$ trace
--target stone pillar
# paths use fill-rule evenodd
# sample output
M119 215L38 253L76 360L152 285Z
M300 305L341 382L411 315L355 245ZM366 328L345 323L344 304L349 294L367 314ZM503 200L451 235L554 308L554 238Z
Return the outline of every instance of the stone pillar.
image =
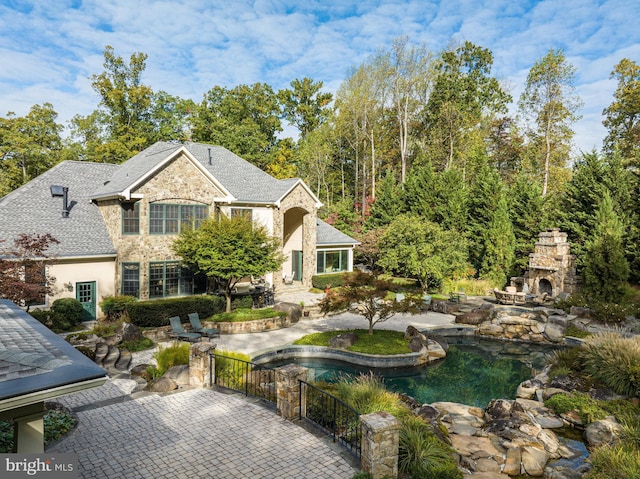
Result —
M288 420L295 420L299 418L301 410L300 391L300 380L307 380L308 369L294 364L290 364L276 369L277 385L277 414Z
M361 467L362 471L370 473L374 479L381 479L385 477L392 479L398 478L399 435L401 424L395 417L386 412L377 412L360 416L362 427L362 438Z
M208 387L212 387L212 380L215 367L215 357L211 357L215 352L217 344L206 342L199 342L191 345L190 349L189 366L189 385L193 386Z
M18 412L19 416L14 416L14 444L13 453L35 454L44 452L44 426L43 417L46 413L43 401L23 408Z

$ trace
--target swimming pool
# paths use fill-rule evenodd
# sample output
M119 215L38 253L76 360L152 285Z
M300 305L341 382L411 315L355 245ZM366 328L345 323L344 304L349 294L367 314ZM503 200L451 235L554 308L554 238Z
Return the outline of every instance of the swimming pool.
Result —
M483 407L491 400L500 398L515 399L517 386L523 381L532 378L536 371L543 368L546 355L558 348L554 346L495 340L467 336L465 337L449 337L445 339L449 345L449 350L445 359L434 364L416 368L395 368L373 369L333 360L310 358L297 358L271 362L265 365L272 367L293 363L310 368L312 380L334 382L341 376L372 372L382 378L389 389L401 393L405 393L422 403L448 401Z

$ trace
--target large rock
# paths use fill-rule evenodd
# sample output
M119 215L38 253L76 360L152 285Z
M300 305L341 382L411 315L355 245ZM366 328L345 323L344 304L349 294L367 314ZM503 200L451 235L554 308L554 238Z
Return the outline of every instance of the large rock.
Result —
M571 306L570 308L570 312L569 314L584 318L593 318L594 314L594 310L591 309L586 307Z
M419 331L418 329L411 325L408 325L404 335L405 339L410 339L417 338L425 342L426 342L427 338L427 336Z
M141 364L134 366L130 371L131 376L138 377L143 378L141 379L147 380L149 375L147 369L150 366L147 364Z
M520 475L521 471L521 451L519 447L508 448L506 455L505 464L502 472L507 475L512 476Z
M178 386L175 381L169 378L162 377L157 379L150 382L145 389L149 391L154 392L163 393L172 391L178 388Z
M579 471L574 470L566 466L550 467L550 466L545 468L544 475L545 479L580 479L583 477L583 473Z
M455 323L473 325L478 325L490 319L491 314L491 310L485 309L481 309L477 308L469 312L457 315L456 314Z
M284 312L289 316L292 323L298 322L302 316L303 312L303 308L298 304L291 303L285 302L279 302L274 305L273 308L275 311Z
M136 325L130 323L124 322L117 328L117 335L119 335L122 341L138 341L142 339L142 334Z
M549 459L549 455L545 450L530 446L525 446L521 448L522 473L532 476L541 476L544 474L544 470Z
M440 411L436 408L429 404L425 404L415 411L415 413L417 416L429 421L436 419L440 415Z
M610 416L606 418L589 424L584 431L584 439L590 447L597 447L614 444L619 441L622 430L622 426L612 417Z
M556 323L549 322L546 326L544 333L545 338L552 342L557 343L562 342L566 328Z
M485 419L488 421L493 421L499 419L505 419L509 417L511 412L512 401L504 399L498 399L490 401L490 402L485 410Z
M346 349L355 344L357 338L355 333L344 333L330 338L328 343L330 348L341 349Z
M409 343L409 349L413 352L422 352L426 351L426 345L424 340L423 340L419 337L412 337Z
M189 383L189 365L178 365L172 367L167 370L163 376L164 378L168 378L174 380L177 384L188 385Z
M521 383L520 384L517 389L516 394L517 397L527 399L534 399L536 395L536 390L543 388L543 383L536 379L530 379L532 380L527 380Z

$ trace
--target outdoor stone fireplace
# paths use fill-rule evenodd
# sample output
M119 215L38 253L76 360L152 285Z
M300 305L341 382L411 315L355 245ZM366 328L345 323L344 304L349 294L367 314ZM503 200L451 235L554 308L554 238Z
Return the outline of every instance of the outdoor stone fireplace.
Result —
M554 297L562 293L573 294L579 288L579 278L576 274L575 255L570 254L570 245L567 239L567 233L561 232L559 228L552 228L540 233L538 242L536 242L534 252L530 254L529 267L524 276L511 278L511 284L520 291L528 289L531 294L540 295L545 294L550 297Z

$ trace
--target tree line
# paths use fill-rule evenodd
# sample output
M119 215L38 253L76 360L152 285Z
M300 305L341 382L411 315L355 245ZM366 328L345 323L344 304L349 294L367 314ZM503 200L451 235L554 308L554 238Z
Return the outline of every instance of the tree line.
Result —
M0 195L4 195L65 159L120 163L157 141L195 141L222 145L278 178L301 176L325 204L320 214L332 224L362 240L361 259L391 272L408 272L430 287L451 276L479 276L499 284L524 270L539 230L553 226L568 232L582 272L586 254L596 241L595 236L616 232L629 279L640 280L640 225L638 167L640 96L640 66L626 57L613 67L611 77L618 81L612 104L603 111L603 123L608 130L602 149L571 157L574 124L583 103L575 93L575 70L561 50L551 49L531 67L513 115L508 112L514 100L505 85L492 74L493 53L468 41L436 53L401 36L362 63L351 68L334 96L322 90L324 83L308 78L294 79L288 88L277 91L264 82L228 88L214 85L198 102L153 89L142 81L147 55L134 52L126 62L108 45L104 52L104 71L90 77L101 102L89 116L76 115L69 123L67 137L52 104L34 105L23 118L11 113L0 119ZM298 139L282 138L284 121L296 127ZM430 265L420 264L423 258L430 258Z

